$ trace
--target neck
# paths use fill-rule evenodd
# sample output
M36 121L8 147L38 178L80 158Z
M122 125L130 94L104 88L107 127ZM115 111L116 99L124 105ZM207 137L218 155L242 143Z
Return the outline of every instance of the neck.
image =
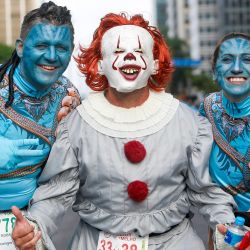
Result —
M18 66L15 70L14 77L14 81L18 88L27 95L32 97L39 98L40 98L46 95L50 92L51 87L43 89L36 88L36 87L31 84L27 81L25 79L21 74L20 69Z
M230 100L223 92L222 99L222 104L227 114L234 118L238 118L249 117L250 113L250 96L245 97L245 99L240 99L240 101L234 101Z
M235 103L237 103L242 101L248 97L250 96L250 93L248 93L245 95L244 95L237 97L238 96L234 97L229 95L225 92L223 90L223 94L230 102Z
M136 90L132 92L127 93L119 92L115 89L111 87L109 87L106 91L105 96L108 101L113 105L124 108L130 108L139 106L143 104L147 99L149 95L149 88L147 85L146 87L139 89Z

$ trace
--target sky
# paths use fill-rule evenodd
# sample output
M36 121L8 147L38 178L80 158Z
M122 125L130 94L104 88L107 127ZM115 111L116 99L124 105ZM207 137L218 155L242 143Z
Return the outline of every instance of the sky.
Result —
M118 13L125 12L131 15L138 14L142 14L145 19L149 21L151 25L156 25L155 14L155 0L69 0L52 0L57 4L63 6L67 6L68 9L71 10L72 17L72 21L74 26L75 32L75 49L74 53L76 56L80 44L86 48L91 42L93 34L95 30L98 26L102 17L106 14L111 12ZM88 93L88 89L84 83L84 79L77 69L75 61L71 60L70 64L64 75L68 77L78 89L83 97ZM46 0L41 2L48 2Z

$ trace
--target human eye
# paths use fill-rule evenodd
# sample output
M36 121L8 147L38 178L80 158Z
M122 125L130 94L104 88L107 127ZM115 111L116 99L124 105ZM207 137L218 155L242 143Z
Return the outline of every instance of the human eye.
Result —
M65 52L69 50L68 49L66 46L62 45L58 45L57 44L56 49L61 52Z
M45 44L39 44L41 43L37 44L36 43L35 47L40 50L46 49L47 47L47 45Z
M119 54L125 52L125 50L120 48L116 48L114 52L115 54Z
M135 49L134 51L138 53L141 53L142 55L143 51L143 50L139 48L140 49Z
M232 57L228 55L229 56L223 56L221 59L222 62L225 63L229 63L234 59Z
M244 63L250 64L250 54L245 54L247 55L243 55L242 60Z

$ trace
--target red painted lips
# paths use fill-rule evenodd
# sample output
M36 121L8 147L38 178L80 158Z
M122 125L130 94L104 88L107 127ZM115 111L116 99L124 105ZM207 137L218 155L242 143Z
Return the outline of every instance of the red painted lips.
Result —
M126 80L130 81L134 81L138 76L141 70L141 67L137 65L128 64L130 65L125 65L119 68L119 70L122 75Z

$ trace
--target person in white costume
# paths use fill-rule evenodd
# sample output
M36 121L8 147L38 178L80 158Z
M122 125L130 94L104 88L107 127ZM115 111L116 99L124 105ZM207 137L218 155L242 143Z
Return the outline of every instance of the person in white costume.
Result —
M82 48L77 60L79 68L86 76L86 82L95 92L89 95L78 108L65 118L60 124L57 137L46 166L40 178L40 185L33 197L25 219L16 208L11 209L18 219L13 233L13 238L20 249L34 249L35 242L42 236L46 249L55 249L51 237L56 231L62 216L69 206L73 206L73 210L79 214L81 220L68 249L76 250L113 249L133 250L138 249L160 250L167 249L181 250L206 249L190 223L188 216L191 204L197 206L213 228L219 223L230 223L234 221L233 209L236 205L232 198L211 181L208 171L208 161L213 140L210 123L206 119L164 91L173 69L169 49L159 31L138 15L129 18L123 14L119 15L110 13L102 19L89 48ZM35 221L39 226L41 233L30 235L31 227L28 220Z

